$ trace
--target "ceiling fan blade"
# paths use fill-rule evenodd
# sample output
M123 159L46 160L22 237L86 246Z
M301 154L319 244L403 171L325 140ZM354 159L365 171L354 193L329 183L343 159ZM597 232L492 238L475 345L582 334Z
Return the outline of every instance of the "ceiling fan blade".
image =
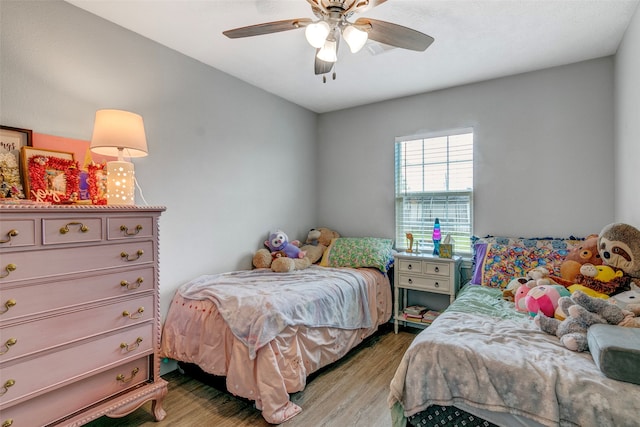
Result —
M399 25L383 21L366 18L360 18L355 21L355 26L370 27L366 29L369 38L378 42L397 47L417 51L424 51L433 43L434 39L427 35L418 31Z
M332 69L334 65L334 64L335 63L331 62L324 61L318 58L317 55L320 50L319 48L316 50L314 66L314 70L316 75L324 74L329 73Z
M300 18L296 19L292 19L265 23L228 30L222 33L229 38L239 38L248 37L292 30L304 27L313 22L311 19L305 18Z

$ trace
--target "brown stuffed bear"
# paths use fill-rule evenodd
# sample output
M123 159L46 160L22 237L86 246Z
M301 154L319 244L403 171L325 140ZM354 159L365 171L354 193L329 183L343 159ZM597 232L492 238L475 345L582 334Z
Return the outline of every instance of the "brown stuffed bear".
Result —
M341 236L338 233L327 228L310 229L305 245L300 248L306 255L302 258L291 258L284 256L274 256L267 248L261 248L254 254L252 263L255 268L269 268L275 272L287 272L304 269L317 262L321 259L325 250L333 238Z
M595 265L601 265L603 262L598 250L598 234L592 234L585 239L581 244L571 249L562 263L560 267L560 275L562 279L566 281L565 285L576 283L576 277L580 272L581 266L587 263Z

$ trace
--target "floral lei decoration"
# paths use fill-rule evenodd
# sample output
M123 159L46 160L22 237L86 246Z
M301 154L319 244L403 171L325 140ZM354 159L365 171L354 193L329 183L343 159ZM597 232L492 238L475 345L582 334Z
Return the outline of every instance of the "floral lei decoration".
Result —
M88 170L88 179L87 179L89 190L89 196L93 205L107 205L106 194L106 188L103 188L105 184L103 180L98 178L103 178L103 175L106 174L105 167L105 163L101 164L91 164L87 166Z
M51 156L32 156L28 162L28 169L30 189L30 197L32 200L56 203L65 203L72 202L78 196L79 190L79 171L78 163L73 160L67 160ZM48 190L46 177L48 169L62 171L66 184L65 193Z

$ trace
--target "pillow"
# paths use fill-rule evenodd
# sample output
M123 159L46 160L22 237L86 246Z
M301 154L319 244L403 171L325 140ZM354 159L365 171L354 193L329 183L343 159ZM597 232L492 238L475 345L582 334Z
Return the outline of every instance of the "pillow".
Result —
M349 267L353 268L370 267L377 268L385 274L393 263L393 241L389 239L369 237L358 238L352 237L340 237L332 239L331 243L324 253L320 265L327 267Z
M484 238L472 237L474 251L472 283L490 287L503 288L514 278L526 276L527 272L535 267L542 266L548 269L552 275L560 276L560 266L571 248L581 243L584 239L572 237L566 239L560 238L542 238L502 237L488 236Z

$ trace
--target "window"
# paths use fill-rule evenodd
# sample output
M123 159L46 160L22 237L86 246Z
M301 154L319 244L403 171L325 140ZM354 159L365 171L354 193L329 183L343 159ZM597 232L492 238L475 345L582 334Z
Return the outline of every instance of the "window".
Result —
M473 181L473 133L469 128L462 131L433 135L396 138L395 153L396 248L400 250L409 248L406 233L412 233L414 240L414 250L417 241L419 251L429 252L433 250L432 235L435 219L439 220L443 240L446 235L451 235L454 245L454 253L461 255L471 255Z

